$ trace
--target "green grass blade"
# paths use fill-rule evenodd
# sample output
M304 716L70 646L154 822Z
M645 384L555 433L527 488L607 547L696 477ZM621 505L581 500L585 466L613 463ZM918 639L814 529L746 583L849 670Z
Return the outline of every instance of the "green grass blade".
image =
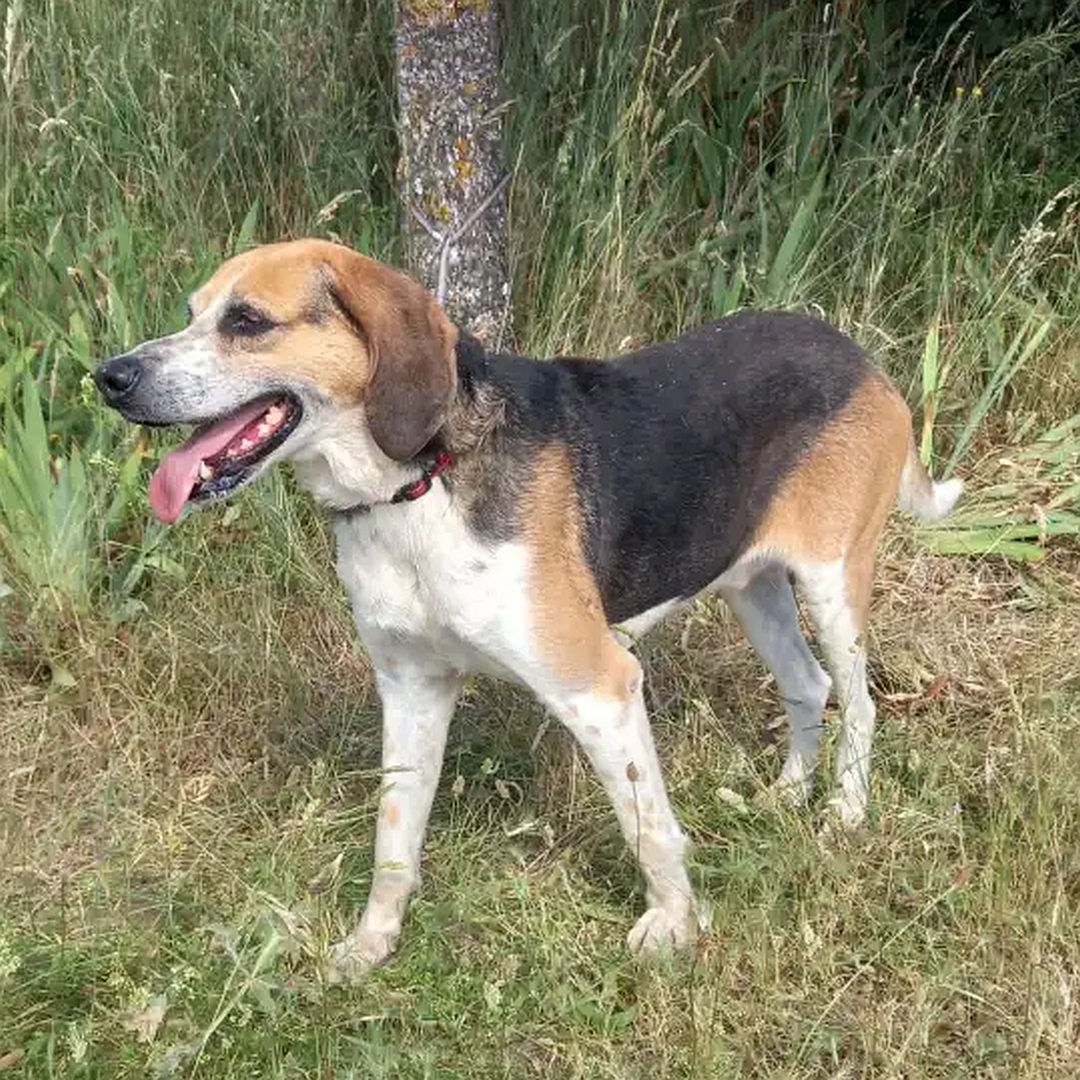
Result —
M766 279L766 295L772 299L790 292L794 263L808 237L815 213L824 191L829 167L823 164L819 169L807 194L800 202L797 211L788 227Z
M233 247L234 254L245 251L254 244L260 216L261 200L257 197L252 203L242 222Z
M1053 326L1052 320L1032 310L1028 315L1019 331L1014 335L1007 349L996 357L993 368L978 399L969 412L945 469L945 475L952 474L969 447L974 436L1015 376L1027 363L1045 341ZM988 330L988 334L993 334L996 328L1001 337L1001 323L994 319L995 326Z
M928 327L924 345L921 371L922 375L922 398L923 416L920 441L920 458L923 464L929 466L932 458L934 421L936 416L939 390L939 373L940 320L936 315Z

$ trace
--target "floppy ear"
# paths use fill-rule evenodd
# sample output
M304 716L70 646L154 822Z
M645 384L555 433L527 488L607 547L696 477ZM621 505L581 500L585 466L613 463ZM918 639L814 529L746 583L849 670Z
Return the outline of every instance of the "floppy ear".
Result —
M389 457L403 462L418 453L441 425L455 389L457 329L425 288L397 271L343 248L332 264L334 297L370 350L374 374L365 391L364 402L370 431L377 445Z

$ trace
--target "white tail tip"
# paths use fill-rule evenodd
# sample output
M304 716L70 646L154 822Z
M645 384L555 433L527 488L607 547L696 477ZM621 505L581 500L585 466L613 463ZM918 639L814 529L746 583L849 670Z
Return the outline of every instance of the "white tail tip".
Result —
M955 477L946 481L935 482L933 486L933 505L932 520L943 518L953 509L963 490L964 484L961 479Z
M918 458L914 445L912 445L901 476L897 494L897 500L900 508L925 521L934 521L944 517L953 509L964 488L963 480L955 477L945 481L934 482Z

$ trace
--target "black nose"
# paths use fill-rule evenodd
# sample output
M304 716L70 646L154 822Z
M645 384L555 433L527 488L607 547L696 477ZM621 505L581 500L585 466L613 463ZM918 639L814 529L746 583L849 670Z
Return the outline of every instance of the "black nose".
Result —
M94 373L94 380L99 390L110 404L117 404L129 395L138 383L142 373L140 361L130 355L121 355L102 362Z

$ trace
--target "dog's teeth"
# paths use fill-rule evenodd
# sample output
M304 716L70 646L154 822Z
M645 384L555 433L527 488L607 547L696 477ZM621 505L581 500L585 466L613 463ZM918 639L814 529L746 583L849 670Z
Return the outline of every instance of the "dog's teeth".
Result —
M267 410L263 423L269 428L276 428L284 418L284 412L281 406L275 404ZM263 425L259 425L261 430Z
M199 478L204 481L211 480L215 474L213 469L204 461L200 463L199 470Z
M272 426L265 420L260 423L257 429L257 434L260 439L264 439L269 436L272 430Z

